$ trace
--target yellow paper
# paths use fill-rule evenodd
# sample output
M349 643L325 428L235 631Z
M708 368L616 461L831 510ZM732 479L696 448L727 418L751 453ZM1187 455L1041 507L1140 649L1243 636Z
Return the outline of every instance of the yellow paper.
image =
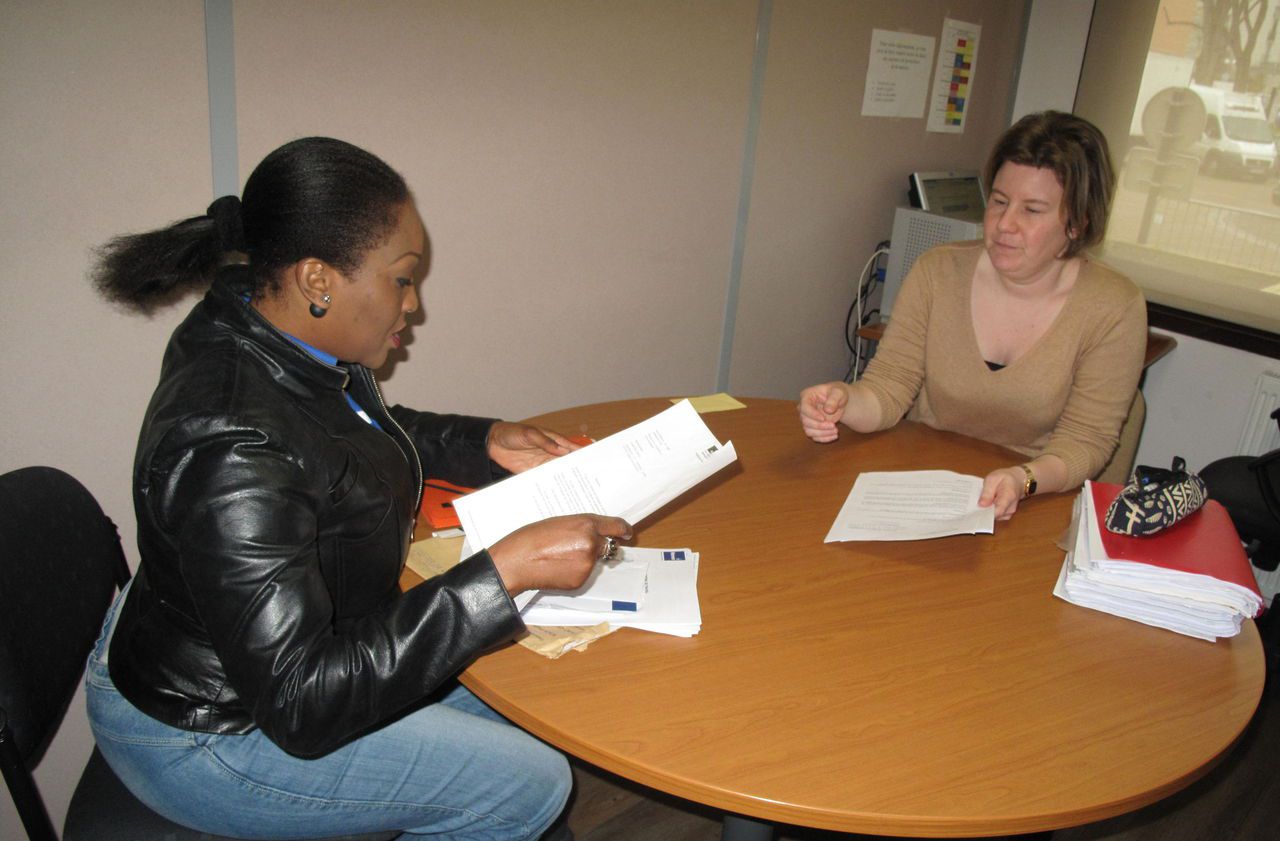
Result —
M746 408L745 405L728 394L722 392L714 394L688 398L694 409L700 414ZM673 404L685 398L670 398Z
M464 537L454 538L433 538L417 541L411 544L406 564L411 569L425 579L435 577L458 563Z

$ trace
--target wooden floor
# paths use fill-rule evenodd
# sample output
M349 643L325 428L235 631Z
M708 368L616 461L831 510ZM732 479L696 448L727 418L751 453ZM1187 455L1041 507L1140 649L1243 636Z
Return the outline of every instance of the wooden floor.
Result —
M1260 625L1268 653L1268 682L1259 710L1241 741L1215 770L1189 788L1145 809L1102 822L1056 831L1052 841L1274 841L1280 838L1280 637L1275 626L1280 620L1272 614ZM719 841L721 816L711 810L640 787L581 763L574 762L576 787L568 822L578 841ZM777 838L781 841L856 841L872 837L780 826Z

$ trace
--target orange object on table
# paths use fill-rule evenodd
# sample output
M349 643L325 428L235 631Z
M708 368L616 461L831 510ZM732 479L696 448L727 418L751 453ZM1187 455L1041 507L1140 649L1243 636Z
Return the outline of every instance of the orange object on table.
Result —
M439 478L429 478L425 481L420 508L420 516L426 519L433 531L437 531L460 527L460 521L452 505L453 500L477 489L458 485ZM594 439L585 435L565 436L572 442L580 446L585 446L594 443Z
M425 481L420 509L420 515L425 518L433 530L441 530L460 527L460 521L452 505L453 500L476 489L457 485L441 479L431 478Z

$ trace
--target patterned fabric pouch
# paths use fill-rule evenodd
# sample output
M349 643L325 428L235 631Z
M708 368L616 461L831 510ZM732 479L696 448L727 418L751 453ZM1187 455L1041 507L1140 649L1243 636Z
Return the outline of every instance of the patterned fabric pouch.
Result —
M1199 476L1185 471L1185 461L1179 457L1174 457L1171 469L1140 466L1135 469L1133 476L1108 508L1105 520L1107 529L1114 533L1140 537L1155 534L1186 518L1200 509L1207 498L1206 485Z

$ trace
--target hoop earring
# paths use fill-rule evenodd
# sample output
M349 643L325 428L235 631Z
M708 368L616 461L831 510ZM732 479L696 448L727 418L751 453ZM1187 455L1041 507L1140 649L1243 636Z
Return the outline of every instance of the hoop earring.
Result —
M328 309L313 302L309 306L309 311L311 316L318 319L324 317L327 313ZM331 301L331 296L326 294L327 295L322 296L322 300L327 306Z

